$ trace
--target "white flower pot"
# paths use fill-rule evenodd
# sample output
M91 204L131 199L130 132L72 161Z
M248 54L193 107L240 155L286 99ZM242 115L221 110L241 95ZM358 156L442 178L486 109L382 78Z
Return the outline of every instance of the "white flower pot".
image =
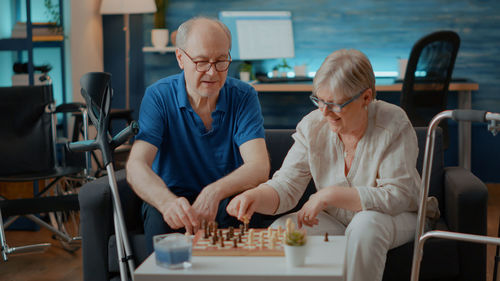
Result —
M248 72L241 72L239 73L240 77L240 80L245 82L249 82L250 80L250 73Z
M287 266L292 267L297 267L304 266L305 262L305 258L307 253L306 248L305 246L293 246L287 245L285 244L284 246L286 262Z
M168 29L152 29L151 39L152 41L152 45L157 48L162 48L167 46L169 39L169 33Z

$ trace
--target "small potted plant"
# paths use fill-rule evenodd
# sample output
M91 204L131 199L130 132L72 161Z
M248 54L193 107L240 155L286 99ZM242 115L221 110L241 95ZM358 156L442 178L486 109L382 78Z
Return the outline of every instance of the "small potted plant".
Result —
M272 77L274 77L274 78L279 76L279 65L277 65L273 67L272 70Z
M240 80L245 82L249 82L251 78L252 74L252 64L249 62L244 61L239 67L239 70Z
M281 72L281 76L283 77L287 77L287 74L289 70L292 70L292 68L287 62L285 58L284 59L283 57L282 62L279 66L279 68Z
M169 36L169 32L166 28L166 23L165 19L166 7L169 0L155 0L157 9L157 11L154 15L154 27L152 30L151 37L152 43L155 48L161 48L165 47L168 43Z
M303 266L305 262L306 252L306 247L307 237L305 229L296 229L294 224L289 217L286 222L285 242L284 246L287 265L291 267Z

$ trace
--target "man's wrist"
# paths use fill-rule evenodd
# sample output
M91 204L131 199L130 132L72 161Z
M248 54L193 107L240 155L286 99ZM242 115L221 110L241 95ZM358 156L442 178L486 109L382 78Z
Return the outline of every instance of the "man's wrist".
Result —
M210 195L208 196L210 197L214 200L216 200L219 202L226 197L227 197L230 195L224 196L223 190L221 186L213 183L213 184L208 185L201 191Z

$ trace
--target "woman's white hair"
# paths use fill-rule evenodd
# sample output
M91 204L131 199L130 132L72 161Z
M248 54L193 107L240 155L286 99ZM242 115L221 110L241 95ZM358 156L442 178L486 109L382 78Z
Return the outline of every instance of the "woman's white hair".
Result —
M200 16L189 19L180 25L177 31L176 40L176 47L183 49L186 49L187 40L194 24L198 21L203 20L208 21L214 23L220 27L225 33L228 38L229 42L229 50L231 50L231 33L227 26L218 19Z
M376 94L375 89L375 76L370 62L366 55L357 50L351 49L343 49L331 53L325 60L316 74L313 81L313 95L320 91L328 91L340 97L350 98L362 91L369 88L372 89L374 99Z

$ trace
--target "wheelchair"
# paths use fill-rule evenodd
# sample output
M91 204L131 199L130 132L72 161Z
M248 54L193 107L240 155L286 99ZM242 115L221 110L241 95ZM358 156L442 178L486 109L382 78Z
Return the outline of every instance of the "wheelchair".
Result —
M75 112L80 112L86 116L86 111L83 104L70 104L55 106L50 79L48 84L28 86L0 87L0 182L33 182L34 189L32 198L9 198L0 195L0 236L1 256L5 262L10 254L46 250L52 244L48 243L14 247L9 247L6 240L4 229L10 226L21 216L25 217L42 227L49 229L65 250L72 252L78 250L81 245L81 239L79 231L79 217L78 190L81 185L90 179L85 153L71 153L67 151L57 133L57 113L65 114Z

